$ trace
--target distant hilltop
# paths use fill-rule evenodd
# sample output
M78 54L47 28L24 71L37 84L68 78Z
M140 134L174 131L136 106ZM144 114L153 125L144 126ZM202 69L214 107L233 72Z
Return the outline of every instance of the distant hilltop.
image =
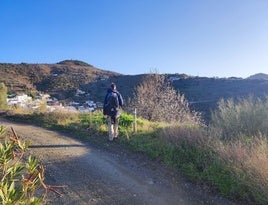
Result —
M255 80L268 80L268 74L260 73L252 75L251 76L246 79Z
M58 64L65 65L69 65L69 66L73 65L82 66L86 66L95 67L85 62L78 60L65 60L57 63Z

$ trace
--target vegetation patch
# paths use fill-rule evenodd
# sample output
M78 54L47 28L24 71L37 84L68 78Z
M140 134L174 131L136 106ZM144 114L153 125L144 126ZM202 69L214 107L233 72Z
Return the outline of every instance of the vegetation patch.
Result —
M231 142L212 136L211 130L206 127L186 124L171 124L152 122L141 119L138 120L138 128L137 132L133 132L133 116L123 113L120 122L120 140L116 141L122 146L127 146L132 150L138 152L146 153L154 159L160 160L173 167L179 170L189 177L194 180L206 182L219 191L223 195L235 199L240 199L249 202L264 204L268 202L267 196L268 180L266 163L268 154L268 144L265 136L254 137L251 141L241 141L241 138ZM54 114L46 113L38 114L27 115L27 118L30 122L30 115L35 121L39 120L43 126L48 127L66 129L73 131L73 136L83 136L83 139L88 140L94 143L104 143L107 139L107 131L106 120L101 113L83 114L76 114L76 117L68 116L61 113Z
M155 86L141 84L142 92L145 91L150 93L150 99L147 94L137 96L133 96L141 102L140 107L145 109L140 113L145 116L142 118L134 119L133 115L122 113L119 125L119 140L110 146L116 146L115 144L128 147L135 151L145 153L155 159L160 160L180 171L195 181L207 183L217 190L223 195L230 198L242 200L246 203L264 204L268 204L268 199L267 195L268 191L268 138L267 134L268 128L267 120L268 112L268 98L255 98L251 96L247 98L223 100L219 101L217 109L212 114L210 123L205 125L200 118L201 117L187 108L188 104L184 97L175 92L161 77L158 88L167 87L170 95L175 99L180 101L175 107L179 113L176 117L169 121L168 114L170 108L165 109L166 98L161 99L162 95L157 92L150 92L150 89L155 89ZM107 128L107 119L103 117L102 112L96 112L88 114L82 114L66 112L43 112L17 113L13 111L7 113L7 117L25 122L34 122L45 127L67 131L73 135L96 144L102 144L108 139ZM153 104L153 110L147 109L145 104L152 99L159 99L160 105ZM157 75L152 75L152 77L160 77ZM170 107L175 104L170 102ZM149 82L157 82L153 80ZM133 125L135 123L136 130Z
M60 195L60 193L55 189L63 186L52 186L45 184L44 179L45 179L44 175L45 171L43 165L39 163L35 157L30 156L26 157L27 149L30 143L25 142L18 138L16 133L12 128L12 134L7 134L4 127L0 125L0 135L1 139L0 148L0 196L1 204L5 205L16 204L20 204L39 205L46 204L46 197L48 191L52 191Z

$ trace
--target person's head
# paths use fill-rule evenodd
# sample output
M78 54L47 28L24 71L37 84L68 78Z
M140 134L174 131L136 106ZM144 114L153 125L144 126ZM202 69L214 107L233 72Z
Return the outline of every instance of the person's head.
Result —
M111 88L114 90L116 90L116 84L115 83L111 83Z

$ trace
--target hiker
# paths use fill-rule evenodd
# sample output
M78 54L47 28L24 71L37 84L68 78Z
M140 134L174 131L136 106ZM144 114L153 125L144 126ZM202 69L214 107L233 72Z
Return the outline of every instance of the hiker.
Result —
M124 106L123 105L123 99L120 93L117 91L115 83L111 83L111 85L109 89L108 87L107 93L105 97L103 108L103 114L105 118L108 118L108 125L109 137L109 141L114 141L112 140L118 138L118 126L120 114L120 107Z

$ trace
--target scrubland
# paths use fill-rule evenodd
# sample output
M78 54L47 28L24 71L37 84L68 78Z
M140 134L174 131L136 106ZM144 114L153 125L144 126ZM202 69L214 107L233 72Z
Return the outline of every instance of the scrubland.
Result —
M140 118L136 119L137 127L136 133L133 129L134 118L132 114L122 113L120 120L120 139L116 142L131 149L136 152L143 152L155 159L160 160L181 172L197 183L205 183L214 189L220 192L223 196L236 200L244 201L245 203L268 204L268 141L267 137L268 125L268 98L262 99L256 99L252 97L235 100L221 100L218 104L217 109L212 112L211 121L207 124L199 122L189 123L177 123L153 122ZM107 140L107 132L106 121L101 112L95 112L90 114L86 114L55 112L50 113L42 112L31 112L27 113L14 110L7 113L7 117L11 119L33 122L45 127L79 133L79 136L84 140L90 140L95 143L101 143Z

